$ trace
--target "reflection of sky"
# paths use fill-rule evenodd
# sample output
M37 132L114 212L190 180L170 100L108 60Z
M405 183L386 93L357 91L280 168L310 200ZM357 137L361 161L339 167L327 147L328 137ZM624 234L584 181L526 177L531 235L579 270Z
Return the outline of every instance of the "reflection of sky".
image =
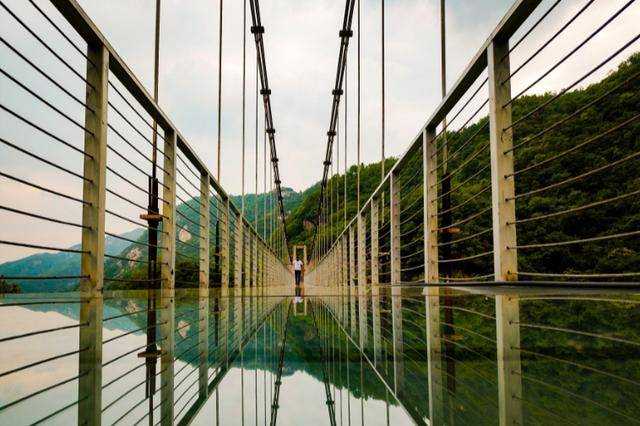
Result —
M0 354L1 371L7 371L46 358L73 351L78 349L78 329L74 328L15 340L2 343ZM26 370L0 378L0 404L8 403L38 390L78 375L78 355L73 355L30 368ZM49 414L78 399L77 381L75 380L10 408L0 414L0 424L28 424ZM56 311L41 312L21 307L0 307L0 338L48 328L53 328L77 324L77 320ZM104 345L103 363L145 343L144 334L137 333L126 336ZM103 407L127 390L144 379L144 368L140 368L103 391ZM110 423L119 417L122 413L144 397L144 386L140 386L127 397L115 404L104 413L104 421ZM103 383L107 383L125 371L142 363L133 354L103 368ZM77 407L72 407L52 419L53 424L67 425L75 422ZM131 327L134 323L128 320L130 326L123 328L103 329L103 340L118 336ZM132 413L133 418L142 416L146 408L144 404ZM52 309L60 309L61 305L52 305ZM184 364L178 361L175 368L179 368ZM78 305L63 305L67 307Z
M279 408L277 416L277 424L282 426L315 425L325 425L329 423L324 384L303 371L298 371L291 376L283 377L280 391ZM256 383L254 370L244 372L244 398L243 400L241 368L232 368L219 386L219 416L221 425L238 425L242 424L243 403L244 399L244 421L248 426L256 423L256 407L255 403ZM347 424L349 416L352 424L361 424L364 411L364 423L368 425L386 425L386 401L367 399L362 401L343 388L342 393L336 388L336 422L341 425L340 418L341 411L344 424ZM216 399L214 394L209 399L193 422L194 425L213 425L216 413ZM262 425L265 417L265 391L263 379L263 372L259 371L257 377L258 424ZM405 425L413 423L399 406L389 405L389 425ZM269 423L270 415L271 377L268 371L266 378L267 423Z

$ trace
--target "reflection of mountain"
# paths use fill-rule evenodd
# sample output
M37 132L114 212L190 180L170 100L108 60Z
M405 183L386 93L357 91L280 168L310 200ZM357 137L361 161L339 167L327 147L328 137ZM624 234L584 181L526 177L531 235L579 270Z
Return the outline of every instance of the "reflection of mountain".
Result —
M120 315L129 312L133 312L143 310L147 300L139 299L105 299L104 304L104 318ZM23 308L36 312L54 312L72 319L78 321L80 317L80 305L77 303L56 303L54 304L40 304L23 306ZM110 330L115 330L132 331L140 328L144 322L144 316L138 315L134 315L114 319L104 323L104 328ZM52 300L56 300L56 294L39 294L37 298L21 295L10 295L0 300L0 304L5 303L17 303L33 301ZM73 300L77 300L80 296L76 293L66 293L64 297ZM142 317L137 321L136 317ZM140 334L140 332L133 334Z
M76 253L57 252L35 254L18 260L4 263L0 265L0 276L32 276L36 277L53 276L71 276L80 274L80 255ZM38 281L20 280L11 281L19 284L22 291L31 292L70 290L77 289L77 279L63 279L61 280L42 280ZM105 254L117 255L129 245L128 241L109 236L105 236ZM144 231L139 228L123 234L122 237L134 240L138 239ZM79 244L70 248L81 249Z

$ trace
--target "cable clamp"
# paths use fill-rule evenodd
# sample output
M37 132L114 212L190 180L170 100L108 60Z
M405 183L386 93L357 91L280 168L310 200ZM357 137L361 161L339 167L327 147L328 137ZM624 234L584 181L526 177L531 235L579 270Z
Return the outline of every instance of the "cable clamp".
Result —
M336 96L341 96L343 94L343 90L341 89L334 89L332 92L333 95Z
M335 130L331 130L327 132L327 136L331 137L336 136L336 132Z
M264 32L264 27L262 26L252 26L250 30L252 34L263 34Z
M260 92L261 95L271 95L271 90L267 88L268 89L261 89Z
M339 37L344 38L346 37L349 38L353 36L353 31L351 30L344 30L344 29L339 31Z
M275 129L273 128L268 128L267 130L266 128L266 133L271 135L274 134L275 134Z

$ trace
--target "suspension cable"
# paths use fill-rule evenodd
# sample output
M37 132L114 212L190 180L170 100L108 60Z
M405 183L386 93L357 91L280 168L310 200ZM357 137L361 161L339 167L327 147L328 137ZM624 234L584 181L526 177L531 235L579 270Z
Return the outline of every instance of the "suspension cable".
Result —
M271 90L269 87L266 64L266 59L263 39L264 27L262 26L259 5L259 0L250 0L252 23L251 32L254 36L256 46L259 74L261 85L260 93L262 94L264 103L266 132L269 140L270 150L274 181L276 188L283 232L284 242L288 254L288 238L286 226L286 218L282 193L280 175L278 165L278 159L275 140L275 131L270 100Z
M322 215L326 196L329 167L332 163L332 150L335 137L337 133L336 129L338 122L338 111L341 97L343 93L343 83L345 76L349 39L353 36L352 25L354 8L356 0L346 0L342 28L339 32L339 36L341 40L340 45L335 83L332 93L333 97L331 115L329 129L327 133L328 138L325 158L323 164L323 173L319 200L317 222L312 247L316 248L316 240L318 237L318 228L321 222Z

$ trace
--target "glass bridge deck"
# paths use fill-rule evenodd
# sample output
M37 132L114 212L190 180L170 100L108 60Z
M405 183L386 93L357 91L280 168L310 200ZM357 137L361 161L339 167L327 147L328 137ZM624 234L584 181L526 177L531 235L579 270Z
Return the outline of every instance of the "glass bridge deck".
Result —
M628 291L569 290L530 288L443 288L435 300L418 287L405 288L399 296L382 287L378 295L358 294L349 289L309 288L295 296L289 288L258 295L257 291L214 291L208 300L198 300L198 292L180 291L176 294L173 324L163 323L163 305L145 292L112 293L105 295L103 310L102 348L95 365L100 367L99 414L103 424L161 424L171 415L176 424L279 425L405 425L409 424L498 425L503 397L511 395L519 403L524 424L640 424L640 297ZM79 386L82 346L79 339L81 301L71 294L5 295L0 302L0 425L43 423L65 425L76 423L90 396ZM504 370L499 355L495 304L504 296L519 303L518 335L509 342L511 352L520 356L519 371L510 372L520 380L505 381L513 387L505 388L499 372ZM436 312L440 332L429 336L426 318ZM164 354L163 344L171 334L175 342L172 357Z

